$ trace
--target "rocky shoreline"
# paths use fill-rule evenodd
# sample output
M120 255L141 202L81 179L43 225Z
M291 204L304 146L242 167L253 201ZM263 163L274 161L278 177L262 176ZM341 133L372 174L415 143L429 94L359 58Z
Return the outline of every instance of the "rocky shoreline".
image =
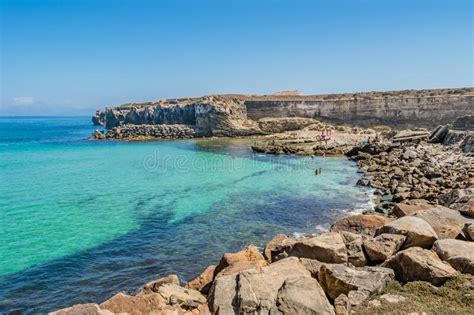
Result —
M110 314L114 313L149 314L361 314L409 313L414 314L439 313L469 314L474 306L474 158L472 151L472 131L466 131L454 141L449 140L450 126L436 128L431 134L426 131L406 131L397 135L385 130L383 139L376 130L357 131L311 122L300 130L267 136L262 145L253 145L254 151L278 154L285 153L308 154L329 153L345 154L357 163L364 176L357 184L375 188L376 211L339 219L326 233L298 238L278 234L261 251L252 245L236 253L226 253L217 265L211 265L195 278L182 286L175 274L147 283L136 296L119 293L101 304L82 304L57 311L52 314ZM331 131L334 142L348 136L341 148L331 144L319 147L321 140L314 137L322 130ZM376 142L361 144L361 140L377 136Z

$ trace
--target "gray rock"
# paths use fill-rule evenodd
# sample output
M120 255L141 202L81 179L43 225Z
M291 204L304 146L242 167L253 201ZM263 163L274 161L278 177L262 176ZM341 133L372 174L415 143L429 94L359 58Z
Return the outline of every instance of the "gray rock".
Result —
M392 234L381 234L373 239L368 239L364 240L363 245L369 259L373 263L379 263L384 261L397 252L402 246L406 238L406 237L402 235Z
M470 153L474 152L474 131L469 131L471 132L468 132L463 141L460 145L461 149L466 153Z
M394 270L396 278L401 282L418 281L426 281L431 283L434 285L441 285L449 279L456 276L459 273L449 265L440 260L436 253L419 247L412 247L398 253L385 262L382 266L390 268Z
M209 308L213 314L237 314L236 296L237 290L237 274L231 274L233 275L222 276L215 279L211 288L209 292L208 299Z
M364 252L363 247L363 243L362 239L358 240L355 240L351 242L346 245L347 250L348 262L357 267L362 267L366 265L367 265L367 259Z
M258 311L265 313L276 308L277 296L279 290L287 279L300 276L310 278L310 274L299 261L296 257L290 257L272 264L264 268L259 272L254 270L244 271L238 274L238 278L237 293L236 297L239 313L250 313Z
M329 302L325 294L317 280L303 276L287 278L278 292L276 307L272 308L269 314L312 314L316 315L325 314L335 314L333 306Z
M298 258L294 257L290 257L271 264L258 270L248 270L242 271L236 274L222 276L215 279L208 296L210 310L214 313L221 314L252 313L258 311L263 313L274 312L278 312L277 302L279 291L287 279L297 277L305 277L311 279L311 274L300 262ZM293 301L297 304L297 299Z
M385 233L392 234L398 234L406 236L406 239L403 248L406 248L416 246L427 248L430 248L437 238L438 238L436 233L430 225L423 219L411 216L406 216L388 223L377 231L377 236Z
M318 236L306 239L296 241L291 251L291 256L314 259L328 263L343 263L347 262L347 250L343 239L339 233L329 232Z
M442 260L446 261L453 267L457 270L463 273L468 273L474 275L474 242L470 242L466 241L451 239L442 239L444 240L439 240L434 243L433 249L438 255Z
M380 295L380 299L385 301L389 303L402 303L406 301L406 299L404 296L392 294L385 294L381 296Z
M352 305L358 305L374 294L378 293L383 287L386 281L392 280L394 277L394 273L391 269L380 267L371 267L353 268L342 265L326 265L321 267L318 277L319 282L326 293L330 298L334 300L341 294L347 295Z
M474 241L474 224L472 223L466 223L463 229L463 232L466 238L471 241Z

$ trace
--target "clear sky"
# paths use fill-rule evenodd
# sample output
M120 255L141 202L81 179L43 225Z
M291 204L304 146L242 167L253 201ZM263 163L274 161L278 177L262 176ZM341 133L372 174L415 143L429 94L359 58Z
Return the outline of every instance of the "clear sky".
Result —
M276 91L297 89L306 94L341 92L473 86L473 0L356 0L350 1L284 0L170 0L166 1L46 0L1 0L1 98L0 115L90 114L93 110L110 105L183 96L196 96L214 93L253 93L268 94Z

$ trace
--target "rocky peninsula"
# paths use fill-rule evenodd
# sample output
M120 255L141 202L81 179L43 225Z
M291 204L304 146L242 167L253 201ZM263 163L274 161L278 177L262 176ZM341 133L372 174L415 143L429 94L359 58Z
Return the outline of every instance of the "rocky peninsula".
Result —
M358 101L362 94L333 97L321 96L317 100L296 96L277 96L288 99L286 105L272 105L275 97L216 96L127 106L106 109L104 117L108 132L106 138L134 138L141 133L136 128L155 129L149 126L172 125L168 134L160 127L150 136L178 133L188 136L229 136L260 135L252 147L254 151L275 154L343 154L357 163L364 177L357 184L374 188L375 209L366 213L341 218L325 233L297 237L277 234L262 250L250 245L236 253L225 253L216 265L211 265L189 282L181 284L177 275L170 275L148 283L135 295L119 293L100 304L81 304L57 311L54 314L282 314L471 314L474 304L474 120L471 88L364 94L374 98L366 102L369 109L374 104L386 104L370 116L377 122L363 127L353 127L367 112L357 112ZM356 111L351 119L337 122L326 111L329 101L342 104L340 108L331 107L340 113L349 107ZM309 107L318 107L321 115L272 117L291 107L296 113ZM266 114L266 109L256 115L255 108L273 107L279 108L274 114ZM389 108L395 103L404 105L394 114ZM418 127L407 130L395 130L416 122ZM428 114L422 107L432 101ZM380 124L381 114L386 124Z

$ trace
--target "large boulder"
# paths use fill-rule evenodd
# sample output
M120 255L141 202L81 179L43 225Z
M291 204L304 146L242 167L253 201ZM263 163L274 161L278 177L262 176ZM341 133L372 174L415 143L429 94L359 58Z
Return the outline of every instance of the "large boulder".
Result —
M418 202L412 202L410 199L409 201L401 203L396 204L393 209L393 214L399 218L405 216L407 216L412 215L417 212L423 211L432 207L432 205L426 202L421 200Z
M373 263L379 263L384 261L394 254L402 247L404 242L406 238L404 235L392 234L382 234L372 239L367 239L363 241L364 249L369 259Z
M436 206L429 209L419 212L415 213L414 216L422 219L427 222L434 230L436 234L439 239L451 238L455 238L461 233L465 223L470 222L474 222L474 220L466 218L457 211L441 206Z
M216 266L214 265L210 265L198 276L193 279L186 284L185 287L191 289L197 290L204 294L207 294L209 290L212 283L214 277L214 273Z
M323 265L320 270L318 277L319 282L326 293L334 301L339 295L344 294L348 296L352 305L358 305L374 294L380 292L386 282L394 279L394 273L391 269L380 267L371 267L353 268L342 265Z
M420 218L411 216L406 216L390 222L384 226L379 229L376 234L379 235L386 233L391 234L398 234L406 236L406 239L403 248L406 248L416 246L426 248L430 248L437 239L438 238L436 233L430 225L424 220Z
M439 240L434 243L433 249L438 255L442 260L446 261L453 267L457 270L463 273L468 273L474 275L474 242L470 242L466 241L451 239L442 239L444 240Z
M160 311L165 304L166 306L166 301L160 294L156 293L145 294L136 296L132 296L122 293L118 293L112 297L108 300L99 305L101 309L108 310L114 313L143 314L156 313Z
M311 278L310 274L299 261L296 257L289 257L263 268L261 272L254 270L249 270L241 272L238 276L237 301L239 313L250 313L258 311L264 313L276 308L277 296L279 290L287 279L301 276Z
M86 304L79 304L69 307L52 312L49 313L49 315L113 315L114 313L108 310L104 310L100 309L99 305L92 303L88 303Z
M426 281L431 283L434 285L441 285L449 279L457 275L457 271L447 264L440 260L436 253L419 247L412 247L398 253L385 262L382 266L390 268L394 270L396 278L401 282L418 281Z
M249 246L236 253L225 253L217 266L214 271L214 276L220 273L224 269L229 267L238 262L243 262L241 261L249 262L253 265L258 268L259 268L264 266L268 264L263 256L255 246Z
M311 274L300 262L298 258L294 257L289 257L262 268L260 271L255 269L242 271L236 274L226 275L216 278L210 291L208 296L210 309L213 313L222 314L253 313L270 313L279 314L287 309L292 309L309 310L317 305L323 309L327 308L327 304L323 298L325 296L318 293L318 288L313 281L299 280L291 280L295 278L306 278L312 280ZM318 298L313 301L306 301L306 297L311 295ZM310 291L306 292L310 285L311 287Z
M276 307L278 311L275 313L288 314L312 314L316 315L323 314L335 314L334 309L328 300L318 281L315 279L303 276L293 277L286 279L278 293Z
M384 225L392 220L390 218L378 215L365 215L361 214L347 217L336 221L334 225L331 227L331 231L337 232L346 231L358 234L362 234L371 236L375 236L374 235L377 229Z
M322 262L331 263L344 263L348 261L346 247L343 239L339 233L333 232L329 232L318 236L297 241L293 246L290 256L293 256L305 258L316 259Z

